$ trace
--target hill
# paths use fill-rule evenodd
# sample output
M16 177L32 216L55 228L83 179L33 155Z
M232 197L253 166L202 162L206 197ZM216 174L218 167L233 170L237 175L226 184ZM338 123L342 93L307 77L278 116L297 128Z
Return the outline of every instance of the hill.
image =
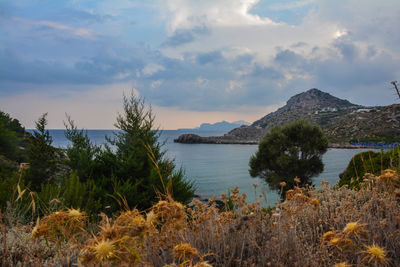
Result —
M277 125L282 125L296 120L305 119L321 127L328 137L331 144L347 144L351 141L380 141L387 142L398 141L400 138L400 105L396 104L385 106L380 106L368 107L352 103L347 100L338 98L320 90L314 88L296 95L292 97L287 101L286 105L254 122L251 126L238 128L234 129L223 136L216 139L209 137L203 139L196 137L198 139L194 143L200 142L211 143L257 143L263 135ZM187 142L186 138L178 138L177 142Z
M250 125L250 123L243 121L236 121L231 123L226 121L220 121L222 122L217 122L212 124L210 123L203 123L198 127L190 129L179 129L177 130L182 130L189 131L187 130L204 131L230 131L243 125Z

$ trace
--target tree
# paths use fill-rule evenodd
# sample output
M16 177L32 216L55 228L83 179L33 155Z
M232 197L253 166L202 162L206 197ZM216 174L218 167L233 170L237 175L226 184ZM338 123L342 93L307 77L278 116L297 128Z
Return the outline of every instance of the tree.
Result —
M23 142L25 130L21 125L19 121L10 117L9 114L0 111L0 155L2 155L9 159L18 161L22 161L24 157L23 152L20 148L24 145Z
M136 206L139 208L148 208L157 200L157 193L170 193L176 200L186 203L190 201L194 194L194 189L192 184L185 179L182 169L176 170L174 162L165 158L165 153L162 149L163 144L158 141L161 132L155 127L154 122L155 117L150 106L146 105L143 98L138 98L132 93L129 98L124 96L123 103L123 113L118 115L115 127L120 131L114 132L114 139L108 138L108 144L100 157L103 168L100 175L112 177L112 186L115 191L123 195L131 206Z
M30 185L31 190L35 191L39 191L42 184L54 181L55 175L58 170L58 164L60 160L60 154L58 150L52 146L52 138L48 130L46 130L47 120L47 113L45 113L35 122L36 130L28 137L26 150L29 164L30 162L30 168L26 172L24 176L26 180Z
M250 168L249 172L252 177L260 176L268 182L271 188L278 189L282 181L287 183L286 189L294 187L294 177L298 176L301 180L301 185L309 184L311 177L323 171L322 155L327 151L328 141L320 128L305 120L302 120L281 126L276 126L268 133L262 139L259 144L258 151L250 159L249 164Z
M162 148L163 144L159 142L160 131L155 129L154 122L155 117L150 106L146 105L144 99L132 95L123 98L123 112L118 115L115 126L118 130L114 132L114 137L107 137L107 142L102 148L91 143L86 133L82 130L78 130L73 121L67 115L66 136L73 144L67 148L68 159L67 164L82 182L94 184L93 188L96 192L96 198L100 200L103 206L110 206L110 210L117 210L115 198L119 199L123 195L129 206L144 209L148 208L158 200L159 193L170 193L174 199L183 203L188 203L194 195L194 186L186 180L182 169L176 169L174 162L166 158ZM91 211L92 214L99 211Z

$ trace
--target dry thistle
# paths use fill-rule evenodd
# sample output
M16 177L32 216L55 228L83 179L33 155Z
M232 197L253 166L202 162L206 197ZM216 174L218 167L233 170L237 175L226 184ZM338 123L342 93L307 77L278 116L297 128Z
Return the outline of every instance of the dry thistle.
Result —
M85 216L84 212L81 212L80 209L75 209L71 208L73 209L68 209L67 212L69 216L72 220L78 221L82 221L83 220Z
M195 255L196 256L199 258L201 258L201 257L198 251L189 244L185 243L180 243L173 248L173 252L176 258L180 260L181 261L185 261L189 260L192 261Z
M87 247L86 251L90 254L94 255L94 256L97 261L97 263L102 263L103 261L112 259L116 257L117 249L116 251L115 241L111 241L108 239L104 239L104 238L100 240L96 240L94 244L90 246Z
M341 249L341 248L345 248L353 244L352 240L347 238L335 237L334 237L329 241L329 245L334 246Z
M368 246L366 246L366 250L363 251L363 253L367 254L363 259L363 261L365 261L368 263L372 263L376 265L377 266L389 266L389 261L386 256L387 253L386 253L385 249L375 244Z
M343 232L346 236L350 236L352 235L358 238L361 236L361 237L365 237L367 234L367 232L364 227L366 225L364 224L360 224L357 222L351 222L347 224L343 230Z
M325 242L329 241L335 237L336 237L336 235L337 233L333 231L329 231L327 232L322 236L321 240L324 242Z
M345 262L340 262L342 263L338 263L333 266L335 267L350 267L350 265L349 264Z

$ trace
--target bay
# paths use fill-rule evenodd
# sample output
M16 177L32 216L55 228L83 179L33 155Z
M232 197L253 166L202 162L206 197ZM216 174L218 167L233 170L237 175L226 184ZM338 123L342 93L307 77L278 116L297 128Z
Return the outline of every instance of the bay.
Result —
M279 198L279 194L274 190L270 190L267 184L261 178L252 178L248 172L248 163L251 155L255 153L257 149L257 145L187 144L174 143L173 140L183 133L188 133L188 131L176 130L165 130L161 132L160 142L165 142L164 149L167 151L166 156L170 159L175 161L177 167L181 167L185 170L186 176L189 180L193 181L196 187L196 194L203 198L212 198L215 194L218 198L222 193L229 193L229 190L237 186L240 192L246 194L249 202L253 202L256 198L258 199L262 189L264 190L268 201L268 205L273 205ZM332 185L336 184L339 178L339 174L344 170L354 154L364 151L368 151L368 149L330 149L323 155L324 171L320 174L312 179L314 185L319 187L323 180L328 182ZM87 130L87 133L92 142L98 145L104 144L106 136L112 137L114 130ZM65 148L69 145L69 141L64 137L64 130L49 130L53 140L53 145L61 148ZM223 135L224 132L189 131L204 136L214 136ZM255 193L253 184L257 184L257 193Z

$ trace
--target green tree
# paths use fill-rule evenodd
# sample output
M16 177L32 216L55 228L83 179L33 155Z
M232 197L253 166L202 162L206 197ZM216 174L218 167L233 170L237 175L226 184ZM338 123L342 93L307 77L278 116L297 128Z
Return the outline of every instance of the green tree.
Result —
M132 93L130 97L124 97L123 104L123 113L119 114L115 126L119 130L114 133L114 138L108 138L108 142L99 159L102 164L97 166L102 168L96 177L110 177L103 186L112 186L116 192L122 195L126 198L129 205L141 208L149 208L157 199L158 193L170 193L176 200L186 203L190 201L194 194L194 189L192 184L185 179L182 169L175 170L175 165L173 161L168 160L165 156L165 151L162 149L163 143L159 143L160 131L155 128L154 121L155 117L150 106L146 106L143 98L137 98Z
M94 173L96 168L97 157L101 151L101 148L92 143L90 139L87 134L87 130L79 130L72 119L67 114L67 122L64 122L65 128L66 126L65 137L72 143L66 148L67 159L66 163L71 169L80 179L84 181L87 179L94 177Z
M28 161L30 164L30 168L25 173L24 177L26 181L30 186L31 190L36 191L40 191L42 183L54 182L55 175L58 169L58 164L60 161L60 154L58 150L52 146L52 138L48 130L46 130L47 120L47 113L45 113L35 122L36 130L28 137L27 150Z
M251 158L249 164L250 168L249 172L252 177L260 176L266 180L272 189L278 189L282 181L287 183L286 189L293 188L295 184L293 178L297 176L301 179L301 184L304 185L310 183L310 178L323 171L322 155L327 151L328 141L320 128L305 120L302 120L281 126L276 126L268 133L262 139L259 144L258 151Z
M137 98L133 94L129 97L124 97L123 104L123 112L118 115L115 126L117 130L112 137L107 137L107 142L102 148L91 143L85 130L78 130L73 121L67 116L66 131L66 137L72 142L66 151L68 158L66 163L82 182L91 185L92 196L88 197L97 199L104 206L111 206L109 210L114 211L119 208L115 199L123 195L130 207L147 208L157 201L159 193L169 193L177 200L184 203L190 202L194 194L193 184L186 180L182 169L176 169L174 162L166 158L163 143L159 142L160 132L154 126L154 115L150 106L147 106L142 98ZM92 210L91 213L99 212Z
M0 155L2 155L9 159L17 161L23 161L23 153L20 148L23 146L23 142L25 130L21 125L19 121L10 117L7 113L0 111Z

